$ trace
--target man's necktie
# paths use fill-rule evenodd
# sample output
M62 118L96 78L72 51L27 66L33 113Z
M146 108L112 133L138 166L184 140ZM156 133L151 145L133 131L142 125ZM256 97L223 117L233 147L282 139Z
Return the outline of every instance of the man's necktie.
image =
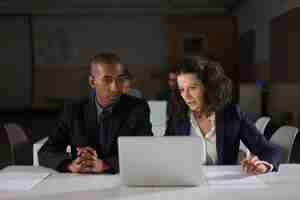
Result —
M99 136L99 145L102 152L105 152L107 143L107 134L109 134L109 118L110 112L104 109L100 115L99 118L99 132L98 130Z

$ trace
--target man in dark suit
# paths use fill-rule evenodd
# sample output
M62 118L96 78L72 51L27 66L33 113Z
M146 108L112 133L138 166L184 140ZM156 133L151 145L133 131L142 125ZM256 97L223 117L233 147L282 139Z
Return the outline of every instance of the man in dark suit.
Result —
M92 58L90 65L89 86L95 90L95 95L90 95L88 99L83 100L66 105L64 111L53 132L46 143L39 152L39 160L40 164L57 170L62 172L85 173L117 173L119 170L117 140L119 136L152 136L151 125L149 117L150 111L146 101L129 96L120 94L120 90L122 86L122 78L123 68L118 57L114 54L106 53L99 54ZM71 155L66 154L66 146L71 145Z

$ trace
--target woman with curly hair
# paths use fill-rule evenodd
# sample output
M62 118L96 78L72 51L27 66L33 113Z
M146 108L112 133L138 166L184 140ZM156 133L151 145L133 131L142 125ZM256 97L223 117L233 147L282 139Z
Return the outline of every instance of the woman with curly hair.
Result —
M278 170L279 164L280 152L277 146L270 144L240 110L237 105L231 104L232 90L232 84L230 79L226 76L222 67L219 63L199 57L184 58L177 66L177 75L178 91L175 99L178 103L176 109L174 108L169 118L165 135L168 136L197 136L204 140L206 145L206 164L232 165L237 163L238 159L239 146L241 141L250 149L252 156L248 157L241 161L242 170L250 174L259 174Z

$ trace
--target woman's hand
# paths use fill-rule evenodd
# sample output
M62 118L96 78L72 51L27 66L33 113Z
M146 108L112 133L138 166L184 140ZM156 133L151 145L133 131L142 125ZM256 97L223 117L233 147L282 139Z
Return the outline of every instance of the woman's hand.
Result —
M270 166L266 165L265 163L259 162L257 156L251 156L253 157L243 159L241 162L242 171L246 172L248 174L255 175L259 174L266 173L269 171L270 171Z

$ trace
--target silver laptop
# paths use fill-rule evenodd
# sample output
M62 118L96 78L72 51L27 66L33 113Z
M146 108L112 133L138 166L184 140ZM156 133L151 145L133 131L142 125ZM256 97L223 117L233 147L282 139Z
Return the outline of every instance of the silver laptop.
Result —
M206 180L201 169L201 165L205 163L206 157L205 144L200 137L190 137L186 136L172 137L148 137L119 137L118 146L119 144L119 153L120 175L123 184L130 186L195 186L206 183Z

